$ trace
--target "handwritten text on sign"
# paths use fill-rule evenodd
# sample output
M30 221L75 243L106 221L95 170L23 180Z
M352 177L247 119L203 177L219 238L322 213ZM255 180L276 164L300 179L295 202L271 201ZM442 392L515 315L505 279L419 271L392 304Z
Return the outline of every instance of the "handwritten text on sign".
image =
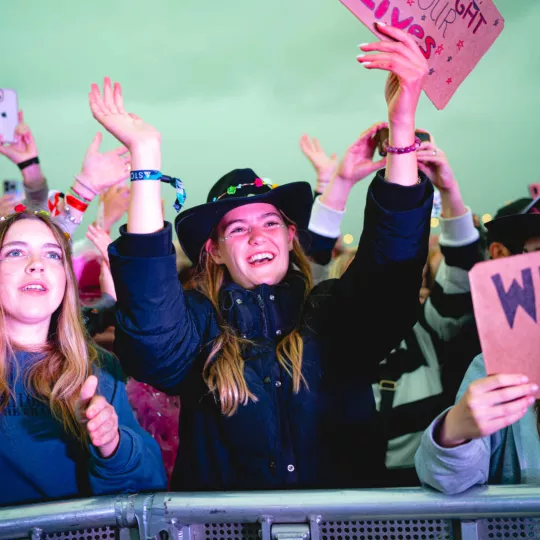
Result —
M476 319L486 367L488 373L518 373L526 375L534 382L540 385L540 252L510 257L482 263L475 266L469 275Z
M492 45L503 29L505 21L491 0L340 0L352 13L372 31L381 38L389 39L376 31L374 21L380 21L408 32L415 38L430 66L429 75L423 88L430 99L438 109L444 108L457 89Z

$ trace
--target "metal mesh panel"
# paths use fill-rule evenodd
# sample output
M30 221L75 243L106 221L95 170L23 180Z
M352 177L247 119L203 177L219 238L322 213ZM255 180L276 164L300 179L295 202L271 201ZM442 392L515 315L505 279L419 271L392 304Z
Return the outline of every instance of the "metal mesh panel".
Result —
M260 523L224 523L220 524L207 524L204 526L205 534L205 540L260 540L260 534L259 536L260 527Z
M540 538L540 519L536 518L490 518L482 520L478 520L478 529L480 538L491 539L509 539L534 538Z
M451 521L439 520L395 520L393 521L350 521L322 522L320 532L322 540L400 540L404 539L411 540L453 540Z
M111 527L104 527L102 528L96 528L65 532L51 533L45 535L45 539L50 540L118 540L118 529Z

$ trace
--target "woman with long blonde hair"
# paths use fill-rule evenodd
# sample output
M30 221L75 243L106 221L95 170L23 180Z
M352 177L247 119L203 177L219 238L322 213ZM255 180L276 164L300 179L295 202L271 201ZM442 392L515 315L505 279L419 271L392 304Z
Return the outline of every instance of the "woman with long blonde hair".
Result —
M160 453L155 441L137 425L128 403L121 371L113 356L89 343L82 322L76 282L71 263L70 243L65 233L51 221L46 212L32 212L17 206L17 211L0 219L0 474L1 481L0 506L85 495L164 488L166 484Z
M310 184L302 182L271 186L251 169L236 169L215 182L205 203L181 212L174 223L182 248L198 269L191 289L183 290L177 279L171 225L162 220L160 180L171 184L171 178L161 174L160 133L135 115L125 112L121 87L105 78L103 93L93 84L89 100L94 117L130 150L132 158L132 191L127 226L108 250L118 298L115 351L130 375L181 398L180 445L171 489L196 490L312 488L376 485L381 482L384 456L378 451L377 432L368 372L389 352L415 320L421 274L427 251L432 190L424 178L419 181L415 152L414 115L427 65L413 38L400 30L380 27L389 40L361 47L365 51L386 51L372 56L366 67L392 71L386 93L390 131L388 168L378 174L369 191L364 229L357 256L342 279L327 281L312 289L308 262L298 238L307 227L313 202ZM366 163L357 145L349 147L328 190L319 203L338 211ZM179 183L175 181L178 203L182 200Z

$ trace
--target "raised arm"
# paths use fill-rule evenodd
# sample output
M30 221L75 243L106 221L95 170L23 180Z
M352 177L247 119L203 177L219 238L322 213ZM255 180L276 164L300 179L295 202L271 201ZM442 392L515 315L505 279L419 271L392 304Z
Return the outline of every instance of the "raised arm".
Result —
M24 120L23 110L19 110L19 122L15 131L15 142L11 144L4 143L0 135L0 154L5 156L20 169L23 179L23 185L25 193L25 202L27 207L33 210L46 209L48 189L47 181L44 177L38 155L37 145L35 139L29 126Z
M103 88L103 95L97 85L93 83L89 97L90 105L94 118L124 145L128 148L131 155L131 163L132 171L161 171L161 135L158 130L134 114L125 112L121 86L116 82L113 87L110 78L105 78ZM164 224L161 200L161 186L159 181L139 181L133 182L128 217L127 232L138 234L152 233L162 229Z
M378 54L358 58L369 69L381 69L391 72L386 87L385 95L388 107L388 123L391 134L387 149L387 170L377 174L368 192L363 231L356 256L342 278L332 285L332 293L321 311L323 323L318 331L331 333L336 338L333 342L339 350L340 357L359 367L368 376L369 365L373 369L401 340L417 321L422 270L427 257L429 226L433 189L425 177L419 181L415 149L415 113L423 82L427 72L427 64L416 44L409 35L395 28L384 27L380 30L392 40L361 46L363 51L374 51ZM352 355L360 341L364 362L353 361ZM344 199L333 200L333 205L344 205ZM360 336L359 342L343 336Z
M376 69L390 72L386 84L385 93L388 109L388 121L389 133L387 166L385 178L388 182L404 186L412 186L418 182L418 172L417 161L415 152L401 153L390 152L392 148L406 148L416 144L415 129L415 116L419 99L428 68L427 62L412 36L378 21L377 25L379 32L390 38L379 42L360 46L362 51L377 53L368 55L361 55L356 58L368 69Z
M310 162L316 173L316 186L314 191L315 195L319 195L323 193L325 189L334 175L338 162L337 154L333 153L330 157L326 154L317 138L304 134L300 140L300 147L303 153Z
M190 370L202 346L215 336L207 332L213 321L211 303L202 297L197 297L198 309L191 309L178 280L170 223L164 224L159 180L154 173L147 181L144 172L159 171L161 163L160 134L156 129L135 115L125 111L121 88L106 77L102 93L94 83L89 98L94 117L114 136L129 149L132 157L132 184L127 227L122 227L120 237L109 246L109 258L117 296L116 315L115 349L125 371L135 378L171 393L178 392L178 386ZM192 299L198 293L190 293Z
M466 324L470 324L474 316L468 274L472 267L482 259L479 243L479 234L474 225L472 213L464 204L459 187L444 151L438 147L431 135L431 142L423 142L417 154L419 169L423 171L440 193L442 205L440 245L444 258L439 267L431 293L424 305L425 322L444 342L454 338ZM470 362L479 351L466 361Z
M333 163L333 158L328 158L320 146L317 140L307 142L306 136L302 137L301 147L317 172L317 189L324 187L321 197L315 197L309 227L311 235L311 243L307 252L315 264L324 266L330 263L334 246L340 235L340 225L345 213L345 205L353 186L360 181L385 165L385 159L377 161L373 160L375 148L374 135L379 128L388 124L379 123L372 126L364 132L360 136L348 149L339 166L341 171L337 174L337 164ZM320 179L329 176L329 180L324 182ZM317 276L322 272L318 271Z

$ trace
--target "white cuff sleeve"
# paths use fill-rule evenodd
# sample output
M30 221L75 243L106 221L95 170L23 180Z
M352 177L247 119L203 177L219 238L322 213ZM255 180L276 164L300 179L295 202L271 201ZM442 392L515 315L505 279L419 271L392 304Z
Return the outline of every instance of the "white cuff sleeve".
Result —
M309 225L309 230L324 237L333 238L338 238L341 232L340 227L345 211L346 210L340 211L332 209L320 202L320 197L317 197L314 202Z
M474 225L471 208L467 208L467 212L462 216L446 219L442 217L440 218L441 232L439 239L439 243L444 246L453 247L461 247L472 243L479 239L479 233Z

